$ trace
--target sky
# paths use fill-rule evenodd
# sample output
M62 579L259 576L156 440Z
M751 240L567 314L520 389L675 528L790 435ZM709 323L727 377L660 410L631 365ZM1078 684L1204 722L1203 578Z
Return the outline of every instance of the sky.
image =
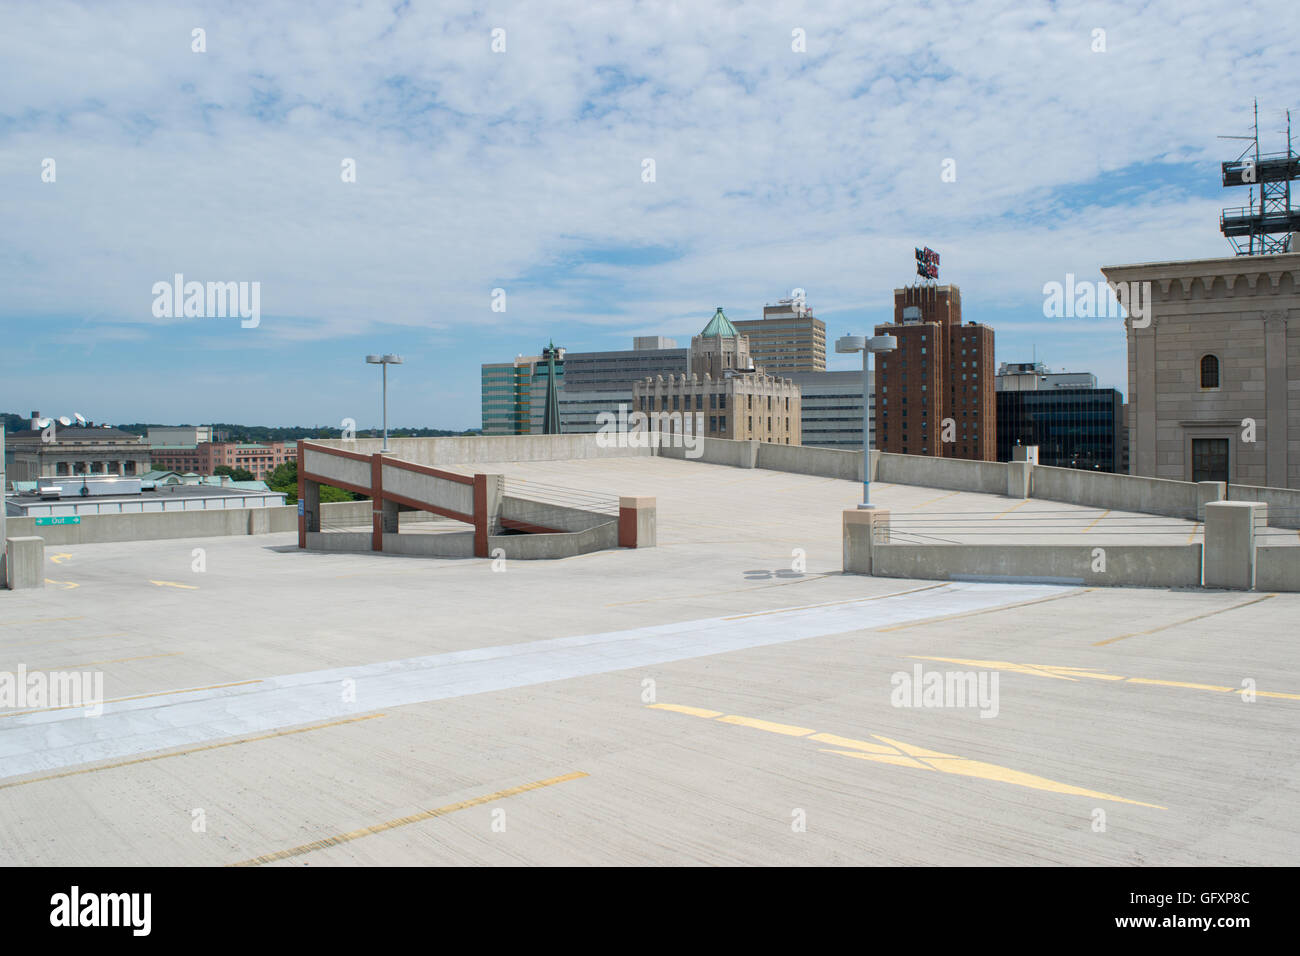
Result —
M93 421L375 426L380 418L379 370L363 359L376 351L404 356L389 377L389 424L462 429L480 426L480 364L535 354L550 340L573 351L630 348L633 335L670 335L685 347L720 305L733 320L749 318L799 288L833 340L891 320L893 289L914 282L914 246L941 253L940 281L961 287L964 317L994 327L996 362L1039 360L1127 391L1122 319L1044 317L1044 284L1101 280L1101 265L1230 255L1217 223L1221 207L1246 205L1244 190L1221 188L1217 166L1244 146L1219 135L1250 135L1256 97L1265 152L1284 149L1285 109L1299 107L1294 0L1125 2L803 3L378 2L140 3L4 2L0 49L0 411L85 415ZM165 312L155 288L179 274L187 281L258 283L259 320ZM860 367L832 350L830 368Z

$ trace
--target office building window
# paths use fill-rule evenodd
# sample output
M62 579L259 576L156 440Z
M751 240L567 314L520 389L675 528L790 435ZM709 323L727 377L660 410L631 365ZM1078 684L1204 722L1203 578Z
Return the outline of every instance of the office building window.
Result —
M1200 365L1200 387L1204 389L1216 389L1220 387L1220 370L1218 358L1210 353L1201 358Z

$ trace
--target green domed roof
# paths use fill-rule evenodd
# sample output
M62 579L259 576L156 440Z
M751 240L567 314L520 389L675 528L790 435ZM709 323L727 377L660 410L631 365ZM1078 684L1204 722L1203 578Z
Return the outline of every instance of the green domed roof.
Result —
M717 311L700 334L704 337L738 337L740 333L725 315L721 307L717 307Z

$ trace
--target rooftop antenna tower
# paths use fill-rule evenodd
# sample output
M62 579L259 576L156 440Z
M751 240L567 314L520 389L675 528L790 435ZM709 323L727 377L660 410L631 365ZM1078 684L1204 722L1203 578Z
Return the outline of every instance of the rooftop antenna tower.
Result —
M1236 255L1263 255L1292 251L1292 234L1300 231L1300 211L1291 207L1291 182L1300 178L1300 159L1292 148L1290 110L1286 110L1287 124L1287 147L1284 153L1260 154L1258 104L1255 100L1253 136L1221 136L1217 138L1247 141L1246 145L1235 161L1221 163L1222 183L1225 188L1249 185L1249 206L1224 209L1220 218L1220 230L1233 246Z

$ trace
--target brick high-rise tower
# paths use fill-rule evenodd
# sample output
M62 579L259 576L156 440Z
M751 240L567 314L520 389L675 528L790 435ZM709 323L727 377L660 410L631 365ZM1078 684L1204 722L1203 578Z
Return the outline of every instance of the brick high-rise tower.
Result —
M898 349L878 356L876 373L877 401L876 446L883 452L996 461L996 430L994 329L973 322L962 325L960 289L955 285L920 285L895 290L895 323L876 327L875 334L897 336Z

